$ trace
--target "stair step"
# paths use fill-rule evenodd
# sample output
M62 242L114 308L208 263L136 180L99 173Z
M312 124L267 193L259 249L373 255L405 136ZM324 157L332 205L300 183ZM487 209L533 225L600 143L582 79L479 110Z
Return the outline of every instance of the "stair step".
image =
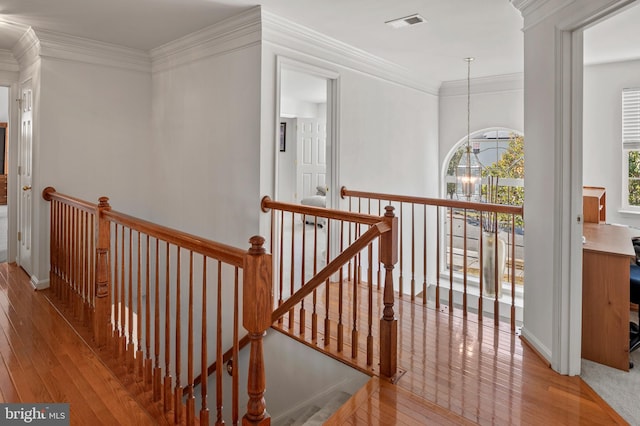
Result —
M331 398L323 407L314 414L307 420L302 424L305 426L320 426L349 399L351 395L347 393L342 391L337 391Z

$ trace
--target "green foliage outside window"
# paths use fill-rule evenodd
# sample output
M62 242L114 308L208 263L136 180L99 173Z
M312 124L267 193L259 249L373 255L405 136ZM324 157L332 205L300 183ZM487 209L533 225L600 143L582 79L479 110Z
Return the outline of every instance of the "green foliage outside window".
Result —
M640 206L640 151L630 151L628 155L628 202L630 206Z

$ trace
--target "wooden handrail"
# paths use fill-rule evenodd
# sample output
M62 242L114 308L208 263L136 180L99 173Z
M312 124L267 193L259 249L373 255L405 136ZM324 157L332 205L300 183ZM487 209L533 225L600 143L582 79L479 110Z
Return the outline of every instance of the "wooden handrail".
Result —
M118 224L141 232L186 249L190 250L235 266L242 267L246 251L224 244L159 225L115 211L105 212L105 217L111 221Z
M234 247L163 226L116 211L110 210L103 212L105 219L118 224L173 244L235 266L242 267L246 251ZM48 187L43 190L43 198L47 201L57 200L86 212L93 213L97 211L98 205L90 203L80 199L59 193L52 187Z
M55 188L51 187L46 187L42 193L42 197L47 201L57 200L76 208L89 213L96 213L98 206L97 204L90 203L80 199L66 195L56 192Z
M334 220L350 222L356 222L369 225L374 225L380 222L380 216L371 215L317 207L273 201L270 197L266 196L262 198L261 207L263 212L267 212L271 209L274 209L311 216L315 216Z
M349 190L343 186L340 193L342 198L349 197L353 197L368 198L389 201L403 202L417 204L421 204L444 207L456 208L474 210L488 212L502 213L519 215L523 216L524 212L524 207L489 203L484 203L446 199L411 196L390 194Z
M359 238L313 277L281 305L272 312L272 322L276 321L304 298L310 294L343 266L352 258L369 245L374 239L391 230L391 226L387 223L383 222L378 222L367 231Z

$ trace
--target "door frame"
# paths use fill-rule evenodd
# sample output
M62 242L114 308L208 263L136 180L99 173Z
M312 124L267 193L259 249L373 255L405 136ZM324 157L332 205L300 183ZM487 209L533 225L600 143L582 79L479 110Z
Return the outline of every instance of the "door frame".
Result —
M283 68L307 74L326 79L327 83L327 113L326 124L327 174L330 189L327 199L327 207L337 208L340 199L338 186L339 178L339 101L339 74L334 71L279 55L276 58L276 104L274 122L274 142L279 140L281 97L281 81ZM278 200L279 183L278 168L278 142L274 146L274 198Z

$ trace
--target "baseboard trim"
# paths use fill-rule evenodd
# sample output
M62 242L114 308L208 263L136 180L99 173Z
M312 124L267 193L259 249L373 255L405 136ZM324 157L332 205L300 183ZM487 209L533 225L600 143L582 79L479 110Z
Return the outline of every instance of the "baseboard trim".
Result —
M551 358L551 354L545 346L541 344L536 337L532 335L523 327L521 331L520 339L551 369L551 364L550 360Z
M49 279L44 280L40 281L34 274L30 278L31 285L34 287L34 290L43 290L49 288L50 284Z

